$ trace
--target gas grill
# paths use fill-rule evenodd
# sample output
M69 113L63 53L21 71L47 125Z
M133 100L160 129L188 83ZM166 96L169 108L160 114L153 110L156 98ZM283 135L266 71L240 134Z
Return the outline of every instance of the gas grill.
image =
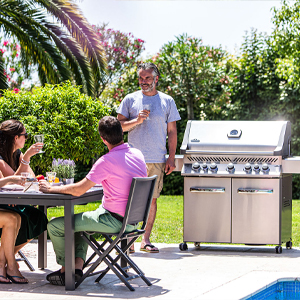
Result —
M195 246L200 246L200 242L219 243L235 243L251 245L275 244L277 253L282 253L282 242L289 250L292 246L292 173L299 173L295 166L295 161L299 167L300 159L291 157L291 126L289 121L188 121L180 152L183 156L181 173L184 178L184 216L183 241L180 245L180 250L187 250L187 242L194 242Z

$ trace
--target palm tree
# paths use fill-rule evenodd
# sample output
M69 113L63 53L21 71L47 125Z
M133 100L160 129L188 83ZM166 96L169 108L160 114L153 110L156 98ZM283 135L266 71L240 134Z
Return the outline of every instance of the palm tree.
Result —
M21 48L21 61L24 68L28 73L28 66L32 63L37 65L39 78L42 84L49 83L59 83L66 80L70 80L75 83L82 86L82 90L89 95L94 96L96 95L106 67L105 54L103 49L95 32L84 17L76 4L71 0L0 0L0 30L7 36L15 36L19 41ZM7 88L6 79L3 75L4 64L0 59L0 89Z

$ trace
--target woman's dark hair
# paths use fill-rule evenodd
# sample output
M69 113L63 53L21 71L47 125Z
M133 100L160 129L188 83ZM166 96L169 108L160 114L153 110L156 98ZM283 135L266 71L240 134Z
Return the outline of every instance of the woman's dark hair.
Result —
M24 125L19 121L11 119L11 120L4 121L4 122L0 124L0 154L5 162L15 171L16 171L17 167L15 164L15 159L17 151L13 152L14 148L15 136L22 134L25 129Z
M123 132L121 124L117 118L110 116L104 116L99 122L98 129L100 136L112 145L116 145L123 141Z

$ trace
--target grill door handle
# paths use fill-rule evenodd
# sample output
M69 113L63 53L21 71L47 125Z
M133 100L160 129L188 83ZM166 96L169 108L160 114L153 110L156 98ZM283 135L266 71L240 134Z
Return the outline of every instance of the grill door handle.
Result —
M273 189L263 189L247 188L238 188L237 192L243 194L271 194L273 193Z
M196 193L200 192L201 193L223 193L225 192L225 188L209 187L190 187L190 192Z

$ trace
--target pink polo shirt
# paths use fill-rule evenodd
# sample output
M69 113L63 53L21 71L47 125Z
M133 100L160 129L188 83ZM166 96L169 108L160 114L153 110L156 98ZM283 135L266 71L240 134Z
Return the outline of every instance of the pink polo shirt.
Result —
M110 211L124 216L128 199L131 183L133 177L147 177L147 171L144 157L140 150L134 148L130 148L128 144L125 143L115 147L106 154L99 158L93 166L89 173L87 174L86 178L97 184L102 184L104 195L102 201L102 206L106 209Z

